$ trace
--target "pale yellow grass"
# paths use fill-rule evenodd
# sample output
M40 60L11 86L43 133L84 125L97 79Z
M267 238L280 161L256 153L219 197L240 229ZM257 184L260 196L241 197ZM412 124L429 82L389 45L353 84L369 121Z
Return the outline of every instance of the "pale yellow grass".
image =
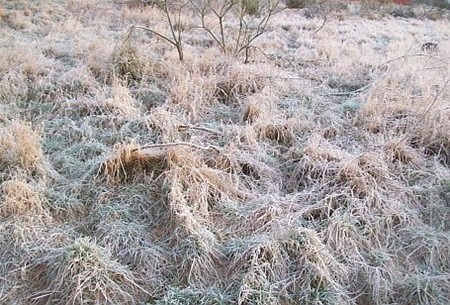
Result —
M39 133L33 130L30 125L22 122L12 122L9 126L3 127L0 131L0 163L5 171L12 171L17 168L23 169L31 174L41 169L44 159L40 143L40 137Z
M0 206L0 213L2 217L39 214L43 212L42 186L40 191L38 186L33 186L24 181L17 179L12 179L4 182L0 185L3 202Z

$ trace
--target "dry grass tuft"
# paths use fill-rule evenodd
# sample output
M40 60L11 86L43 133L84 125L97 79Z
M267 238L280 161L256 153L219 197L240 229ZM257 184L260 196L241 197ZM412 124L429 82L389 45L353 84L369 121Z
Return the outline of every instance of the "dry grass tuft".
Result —
M408 163L418 165L420 162L420 158L416 152L410 147L402 141L394 141L396 140L386 143L385 150L388 160L392 161L397 161L403 163Z
M319 136L320 137L311 137L308 142L308 143L304 149L304 155L311 158L312 160L319 161L324 161L329 162L338 161L342 159L339 153L339 149L336 148L329 144L329 142Z
M209 167L203 162L203 157L179 147L174 147L169 150L168 162L169 166L164 183L169 189L168 200L171 222L173 228L172 241L177 262L179 277L189 284L204 286L218 277L217 269L223 258L220 250L218 237L212 229L212 221L215 215L221 212L217 209L222 203L230 201L245 201L250 194L240 183L236 175L222 170Z
M338 258L351 260L354 261L358 261L362 259L361 252L369 246L367 240L362 237L361 223L358 218L348 213L344 213L338 217L332 217L329 222L324 234L324 243L332 249L338 256Z
M114 219L111 216L99 221L96 225L95 235L100 246L108 249L115 258L122 264L128 267L137 274L139 274L139 279L154 291L159 291L166 285L171 277L170 265L173 263L168 259L168 255L164 249L153 241L149 235L146 226L138 224L132 220Z
M401 232L402 242L405 248L403 250L409 262L414 262L428 266L437 272L448 272L450 264L450 238L447 233L439 232L432 228L425 226L413 229L407 228Z
M116 146L114 154L102 164L100 170L109 182L116 183L122 181L130 181L138 179L142 179L145 175L149 175L152 177L157 177L166 170L168 165L167 160L167 150L163 148L149 149L142 150L137 146L132 144Z
M132 96L128 87L120 80L116 77L112 77L111 91L103 93L89 87L96 86L96 82L92 77L88 71L83 71L81 78L75 81L72 80L73 84L68 84L65 90L67 94L73 93L74 97L82 93L83 97L76 98L72 98L67 101L62 103L55 115L62 113L75 119L79 117L100 116L111 115L123 118L137 118L140 114L140 110L136 102ZM95 98L90 97L86 99L85 95L95 95ZM69 74L68 78L72 77Z
M88 56L86 60L86 65L91 72L93 76L97 79L102 83L109 83L113 76L114 64L120 65L120 56L116 55L114 58L114 46L111 45L109 40L106 39L102 40L98 39L89 46L89 51ZM118 69L119 71L122 69Z
M221 77L216 81L214 96L221 102L225 104L235 104L240 98L254 94L262 91L268 82L268 78L270 77L270 69L264 70L255 65L247 65L235 64L226 66L221 73Z
M191 207L188 201L182 198L183 194L183 190L172 185L169 196L170 204L171 216L175 229L172 237L173 249L176 259L178 268L177 269L178 276L183 282L191 284L204 286L215 277L216 263L219 259L220 255L217 249L217 239L214 235L204 224L206 217L195 210L201 207Z
M338 173L337 181L342 184L349 186L352 191L357 197L362 198L368 196L370 191L374 188L375 181L371 177L366 175L366 174L357 164L353 162L348 163L343 165L340 169Z
M17 217L10 219L3 220L0 226L0 233L1 241L0 254L2 258L2 264L0 268L0 292L0 302L3 304L12 304L20 300L24 304L31 304L30 298L33 286L27 281L30 274L28 268L35 263L37 258L44 252L43 247L61 247L72 241L77 234L70 226L64 225L59 225L51 221L48 217L42 218L38 215L27 215L27 217ZM40 284L42 279L38 279Z
M383 159L374 153L365 153L358 157L357 160L358 165L363 171L371 176L378 182L383 182L389 179L389 173L388 168Z
M277 304L281 300L286 304L290 304L314 302L321 303L345 304L344 289L344 283L338 283L335 279L345 275L345 270L324 248L319 238L313 231L306 229L300 229L286 232L277 237L259 236L246 241L238 241L234 244L230 244L228 248L231 263L227 269L234 277L239 277L240 281L238 304Z
M173 243L173 250L177 267L176 273L179 280L186 284L202 287L207 287L209 283L218 281L219 277L218 270L223 259L223 255L219 249L219 242L212 232L205 227L199 227L195 228L192 223L187 223L189 216L186 210L182 211L180 206L178 206L177 217L180 225L185 225L179 230L175 230L172 241ZM186 230L191 230L191 232L182 232ZM191 229L186 226L191 224Z
M261 111L256 104L257 103L248 103L245 108L243 115L243 121L248 123L251 124L255 122L256 120L260 115Z
M30 299L35 302L60 304L101 303L125 303L132 302L137 295L146 294L145 290L138 285L134 276L126 267L120 264L106 251L95 243L86 238L79 238L70 245L65 247L49 249L45 254L34 262L28 269L30 276L29 280L37 290Z
M37 186L33 186L25 181L18 179L4 181L0 186L0 194L3 202L0 205L0 217L7 217L25 215L33 215L43 213L43 199L42 193Z
M4 74L0 80L0 97L3 105L5 100L6 101L18 103L22 102L26 97L29 90L27 83L27 77L23 74L15 71L11 71L8 73Z
M382 160L378 158L373 154L364 154L346 161L340 162L338 166L339 168L336 178L338 185L348 186L356 197L363 198L376 196L376 193L381 185L388 180L388 172L387 167Z
M449 130L450 126L449 120L450 116L450 111L444 101L440 101L438 105L430 111L428 115L420 125L419 124L410 140L412 146L421 150L425 154L431 156L436 156L443 164L450 165L450 134ZM445 100L445 97L441 98Z
M396 297L400 300L399 304L405 305L410 304L418 304L422 305L429 304L446 304L450 302L450 294L448 288L450 280L448 273L444 274L431 274L424 273L407 276L397 283L396 284L396 289L397 293Z
M9 171L15 168L21 168L31 175L42 169L44 157L40 144L40 137L39 133L33 130L29 124L18 122L14 122L9 125L0 129L0 166Z
M236 176L219 169L210 168L203 162L202 158L195 155L194 152L188 152L180 147L175 147L170 149L168 159L169 169L166 175L166 182L170 187L169 199L175 204L181 202L188 205L192 211L200 217L209 215L209 212L218 201L229 199L240 201L244 201L250 194L239 181Z
M175 75L170 87L170 100L178 107L180 107L185 110L194 121L198 119L200 113L204 113L206 111L207 107L212 105L214 101L213 102L214 83L212 79L205 75L199 72L197 67L193 67L192 69L180 68Z
M259 136L263 138L275 141L280 144L288 145L292 142L294 137L293 132L293 128L287 124L258 124L257 128Z
M296 189L298 186L303 187L312 183L315 181L320 181L327 178L332 178L336 176L339 168L338 164L342 157L337 154L337 150L330 147L328 142L323 139L323 144L321 138L313 137L300 154L299 158L295 160L296 163L288 183L288 188L292 188Z
M140 61L140 57L138 56L136 48L132 46L130 41L126 40L125 42L120 45L118 45L114 51L112 60L114 68L114 73L120 77L126 80L131 81L139 81L143 76L143 65Z
M2 20L7 17L5 11L3 7L0 7L0 21L4 21Z

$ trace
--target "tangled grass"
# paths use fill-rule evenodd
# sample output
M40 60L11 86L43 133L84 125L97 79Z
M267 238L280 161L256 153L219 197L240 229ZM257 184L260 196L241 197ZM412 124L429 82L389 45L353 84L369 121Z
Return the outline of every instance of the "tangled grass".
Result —
M179 62L177 52L157 37L140 31L128 32L129 25L137 24L163 32L168 31L160 11L148 1L75 1L43 0L0 3L0 260L0 304L368 304L448 304L450 300L450 116L449 99L450 39L448 12L422 6L405 9L414 17L395 18L388 12L401 12L403 8L387 5L380 12L353 4L332 7L325 21L320 7L285 10L275 15L249 52L251 62L226 54L195 26L188 10L179 17L183 30L184 62ZM231 33L237 19L224 24ZM438 48L423 48L429 41Z

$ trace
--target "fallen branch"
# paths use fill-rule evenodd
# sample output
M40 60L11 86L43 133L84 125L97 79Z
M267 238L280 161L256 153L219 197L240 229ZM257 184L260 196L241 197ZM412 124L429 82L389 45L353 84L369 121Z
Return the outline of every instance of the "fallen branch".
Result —
M189 129L197 130L206 132L210 133L214 135L220 135L222 134L214 130L204 127L195 126L187 125L179 125L177 129L179 130L177 131L185 131Z
M217 152L221 152L220 148L217 147L213 145L203 146L192 143L184 142L177 142L175 143L170 143L152 144L146 145L139 148L136 148L131 151L134 151L146 149L159 148L175 147L180 146L188 146L196 149L205 150L213 150Z

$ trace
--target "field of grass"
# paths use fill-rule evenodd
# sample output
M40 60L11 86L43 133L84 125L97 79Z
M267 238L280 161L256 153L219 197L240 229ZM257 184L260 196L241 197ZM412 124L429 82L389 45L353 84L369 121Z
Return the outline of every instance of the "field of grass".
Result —
M247 64L241 54L224 53L206 32L194 26L199 22L185 9L182 15L184 61L180 62L174 46L146 30L129 28L135 24L171 36L165 17L156 7L139 5L140 1L92 0L0 1L0 304L96 304L370 304L450 304L450 13L422 6L411 9L390 6L376 9L351 5L328 10L323 19L324 8L286 9L274 15L267 25L266 32L254 41ZM238 19L228 19L225 27L232 35ZM422 49L426 42L437 42L437 49ZM400 17L405 10L415 18Z

